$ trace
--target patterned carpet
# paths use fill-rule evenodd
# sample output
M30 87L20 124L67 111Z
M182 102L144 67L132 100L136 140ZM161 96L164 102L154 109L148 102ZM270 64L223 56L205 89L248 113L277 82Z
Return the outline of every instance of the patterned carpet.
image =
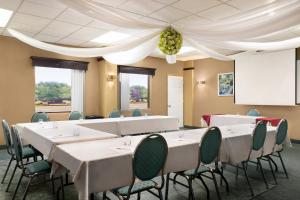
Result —
M272 188L265 192L265 186L261 178L259 173L257 173L255 166L249 168L249 173L254 190L256 194L263 193L253 199L260 200L295 200L299 199L300 193L299 184L300 186L300 161L299 157L300 153L300 145L295 144L293 148L286 149L286 150L283 154L284 158L290 178L286 179L284 174L283 174L281 166L279 164L279 171L277 174L279 184L271 187ZM225 176L229 182L230 186L230 192L227 193L224 186L220 187L221 196L223 200L245 200L250 199L250 194L244 177L241 172L238 181L235 180L235 169L231 167L228 167L225 172ZM36 181L37 184L31 187L27 197L30 200L53 200L57 198L52 194L51 183L43 183L43 176L40 179ZM14 190L16 186L16 183L20 175L19 169L13 181L9 192L4 192L12 171L12 167L4 184L0 185L0 200L7 200L11 199ZM179 185L170 184L169 200L182 200L187 199L187 189ZM195 181L194 184L196 199L206 199L206 193L200 181ZM2 150L0 152L0 178L2 178L8 163L6 152ZM76 200L77 196L76 189L72 186L65 187L65 200ZM212 181L205 179L211 192L211 200L217 199ZM22 184L19 190L17 199L21 199L27 180L28 179L23 179ZM267 179L270 184L273 184L273 180L268 167L265 162L264 167L267 175ZM141 195L143 200L153 200L157 198L146 192ZM118 199L109 193L108 196L112 199ZM96 195L96 199L102 199L100 195ZM132 199L137 199L134 195ZM57 186L60 184L57 181Z

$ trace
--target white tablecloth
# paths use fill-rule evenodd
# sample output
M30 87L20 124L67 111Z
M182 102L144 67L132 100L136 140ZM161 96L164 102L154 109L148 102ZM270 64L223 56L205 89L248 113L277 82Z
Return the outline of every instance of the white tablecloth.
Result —
M53 154L52 158L54 162L70 170L76 187L79 192L80 199L88 199L89 194L93 192L100 192L130 184L132 175L132 163L131 158L135 148L144 136L134 136L130 137L88 142L59 145ZM192 130L187 130L163 133L162 134L165 138L169 147L169 152L166 164L165 172L175 172L195 168L198 161L199 145L202 137L207 129L194 129ZM221 147L220 160L225 163L235 164L247 159L250 150L251 142L251 135L255 125L247 124L242 125L226 126L221 128L223 138ZM271 153L274 145L276 128L272 127L268 127L267 139L264 148L264 154ZM131 147L123 145L127 141L131 139Z
M254 124L256 123L256 119L261 117L241 115L211 115L210 124L210 126L224 126L229 125L246 124Z
M76 187L79 193L79 199L88 199L91 193L104 191L123 186L130 185L132 178L132 155L136 147L145 136L131 136L133 137L128 137L97 141L84 142L78 143L59 145L57 147L53 153L51 158L54 162L54 168L59 169L58 163L66 168L69 169ZM180 140L177 138L168 138L167 141L169 149L165 168L165 172L180 171L190 169L196 166L199 146L198 142L187 140ZM131 146L125 146L124 142L131 140Z
M111 133L121 136L122 135L129 135L145 133L161 132L179 130L179 122L177 118L169 116L142 116L138 117L127 117L96 120L91 121L87 120L79 125L86 127L93 129Z

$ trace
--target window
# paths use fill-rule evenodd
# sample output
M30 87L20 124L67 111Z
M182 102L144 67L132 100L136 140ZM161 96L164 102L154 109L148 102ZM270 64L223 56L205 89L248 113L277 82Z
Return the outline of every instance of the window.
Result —
M62 112L71 111L72 101L71 94L72 88L71 84L72 70L70 69L63 69L43 67L35 67L35 108L36 112Z
M120 81L121 106L121 110L142 109L147 109L149 106L149 75L145 74L122 73L119 73Z

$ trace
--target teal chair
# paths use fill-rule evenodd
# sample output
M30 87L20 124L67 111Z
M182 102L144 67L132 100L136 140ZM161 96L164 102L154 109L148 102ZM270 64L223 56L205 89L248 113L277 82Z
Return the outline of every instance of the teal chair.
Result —
M275 143L273 148L273 152L270 155L264 156L268 159L273 163L275 167L275 171L278 171L278 167L276 163L273 159L272 157L276 157L279 158L280 161L283 169L286 176L286 178L288 178L288 174L284 163L282 157L281 153L284 149L284 145L287 135L288 127L288 123L286 119L282 119L278 125L277 127ZM276 178L274 175L275 182L277 183ZM282 148L277 148L280 147Z
M84 117L80 112L76 111L72 111L69 116L69 120L77 120L84 119Z
M134 109L132 113L133 118L134 117L137 117L142 116L142 113L140 109Z
M129 200L132 194L137 194L137 199L141 199L141 192L147 191L162 200L163 198L162 194L162 190L164 185L164 168L166 161L168 153L168 148L167 143L163 136L156 134L152 134L143 139L135 150L132 163L133 167L133 175L131 185L129 186L119 188L112 191L119 199L124 199ZM158 176L160 176L160 183L158 183L154 180L152 180ZM103 195L104 200L108 199L105 192ZM159 192L157 194L150 190L155 189ZM140 182L136 182L137 179Z
M12 163L12 162L16 160L16 158L13 147L11 139L11 130L8 123L4 120L2 120L2 125L5 143L6 149L10 157L10 160L3 177L1 183L3 184ZM23 159L28 159L33 158L35 161L37 158L37 156L42 156L33 148L28 146L24 146L22 150L23 152ZM17 167L16 165L15 167L12 174L6 189L7 193L8 192L12 181L16 171Z
M31 121L32 122L39 122L41 119L44 123L45 122L49 121L49 117L48 117L47 113L43 112L37 112L32 116Z
M120 111L116 110L112 111L109 115L109 118L119 118L121 115Z
M260 114L257 109L250 109L247 113L248 116L260 116Z
M220 173L216 165L216 164L214 168L207 166L213 163L217 163L220 149L222 140L221 130L217 127L210 127L206 132L202 138L199 148L199 154L197 167L194 169L184 171L175 173L174 179L170 178L170 174L167 175L167 182L166 195L165 199L168 200L168 190L169 180L173 180L174 184L179 184L189 189L189 194L188 199L195 199L194 194L193 188L192 184L194 179L199 179L205 187L207 193L207 197L209 200L209 192L208 187L204 181L203 177L213 180L215 187L217 193L218 199L221 199L215 175L215 173ZM188 186L176 180L176 176L181 176L187 180ZM206 174L211 174L211 177ZM226 180L223 176L224 180Z
M255 164L259 169L264 182L267 190L269 188L264 171L262 166L261 161L264 157L263 153L263 149L267 132L267 128L265 122L261 121L256 124L256 125L253 131L252 137L251 148L249 152L248 157L247 159L241 162L241 168L238 164L236 167L237 167L237 172L236 176L238 176L238 169L242 169L246 178L247 183L252 196L254 196L254 192L251 184L249 178L247 171L248 167L248 164L251 163ZM255 161L249 159L254 159L252 158L251 157L253 151L260 152L260 156L259 154L255 159L257 160ZM269 163L270 169L274 178L274 172L273 168L269 159L267 159L268 163Z
M15 156L17 162L16 166L22 171L13 196L12 200L14 200L18 191L21 182L23 178L24 177L29 178L29 180L26 186L22 199L25 200L30 186L33 179L39 176L42 176L50 173L51 171L51 163L45 160L36 161L31 163L24 164L23 161L24 153L23 149L19 135L18 131L13 125L12 130L12 137ZM61 182L62 192L63 190L63 180L62 176L59 178ZM53 176L51 179L53 187L53 193L54 191L54 185L53 180L54 182Z

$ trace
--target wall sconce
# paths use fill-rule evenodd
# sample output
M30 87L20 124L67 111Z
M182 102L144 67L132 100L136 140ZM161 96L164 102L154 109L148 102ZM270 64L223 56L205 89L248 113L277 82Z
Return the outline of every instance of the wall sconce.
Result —
M116 79L115 75L108 75L107 77L107 81L110 82L114 81L114 79Z
M205 85L206 83L206 81L204 80L200 80L202 81L197 81L197 85Z

